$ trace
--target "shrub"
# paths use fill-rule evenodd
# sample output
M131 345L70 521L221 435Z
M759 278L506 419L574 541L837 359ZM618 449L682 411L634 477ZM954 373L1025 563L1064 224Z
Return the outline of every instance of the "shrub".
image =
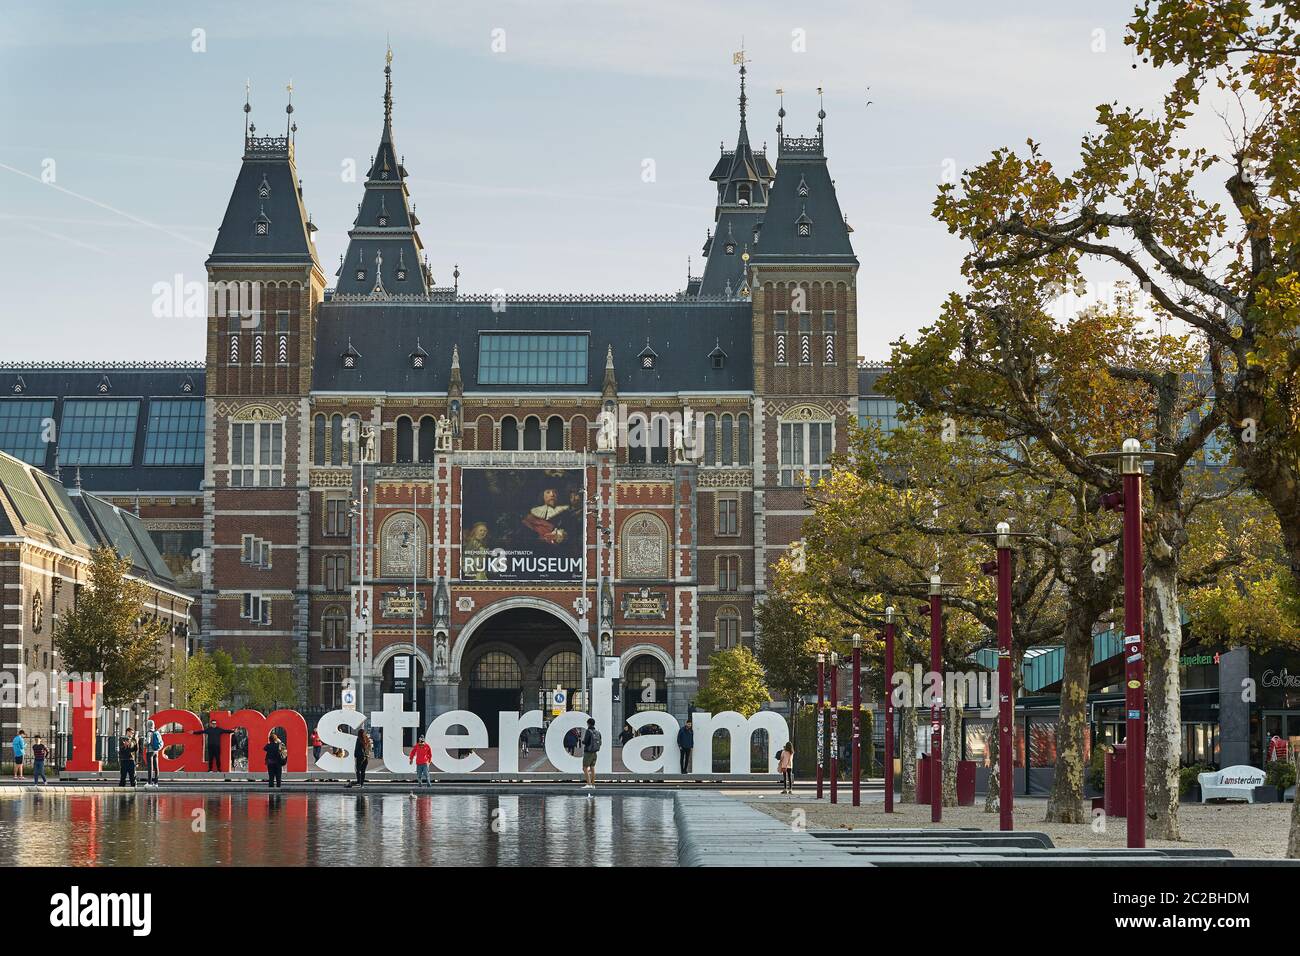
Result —
M1296 783L1297 776L1295 763L1284 760L1268 762L1265 768L1267 784L1278 787L1280 797L1292 786Z

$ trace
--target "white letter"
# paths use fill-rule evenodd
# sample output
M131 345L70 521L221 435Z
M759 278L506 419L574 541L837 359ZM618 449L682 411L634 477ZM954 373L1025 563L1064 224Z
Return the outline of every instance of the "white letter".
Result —
M737 712L726 711L713 715L696 711L693 715L696 743L695 752L709 759L712 753L712 738L715 731L725 731L730 739L730 774L750 774L750 751L753 735L760 730L768 730L768 773L776 773L779 756L778 752L789 740L788 727L784 719L773 711L760 711L747 719Z
M533 710L521 715L503 711L499 713L499 771L504 773L519 772L519 739L522 731L529 728L541 728L544 724L541 710Z
M385 742L392 740L395 745L386 745L383 749L383 758L385 769L395 773L412 773L412 767L402 745L404 727L417 727L419 720L419 713L405 711L403 705L404 695L396 693L384 693L382 711L370 713L372 726L382 731Z
M571 727L578 728L580 732L585 731L588 714L580 711L567 711L554 719L548 727L544 742L546 755L549 761L556 770L565 773L579 773L582 769L580 757L570 756L563 746L563 738Z
M657 725L663 730L661 734L647 733L633 738L622 748L622 761L627 770L636 773L677 773L680 769L680 753L676 739L680 728L676 718L667 712L649 711L639 711L628 718L629 725L636 731L647 725ZM647 760L642 756L644 751L651 748L663 748L660 757L655 760Z
M453 749L487 748L489 740L486 724L475 714L468 711L450 711L435 718L431 723L426 734L426 743L430 746L434 765L442 772L471 773L483 764L483 760L476 753L462 758L452 758L448 751ZM465 734L451 734L446 731L452 727L465 728Z
M357 735L341 732L340 725L356 730L364 723L364 715L354 710L339 709L328 712L318 722L317 731L326 750L317 761L317 767L328 772L346 773L352 771L355 766L353 755ZM344 750L344 755L340 757L333 754L335 748Z

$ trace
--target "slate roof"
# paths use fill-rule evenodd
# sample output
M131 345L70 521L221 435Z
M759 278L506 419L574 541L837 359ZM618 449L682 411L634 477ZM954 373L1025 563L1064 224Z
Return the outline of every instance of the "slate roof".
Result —
M506 300L505 309L495 310L489 300L414 303L324 301L317 326L313 390L320 392L447 392L453 347L458 345L465 392L592 392L600 390L607 349L612 346L619 393L662 392L753 391L751 308L749 301L663 301L591 300L564 302ZM480 331L588 332L587 382L576 385L480 385L477 380ZM636 358L648 343L662 357L651 370L642 368ZM422 369L413 369L410 357L418 342L430 354ZM361 355L355 368L344 369L341 359L350 342ZM719 345L728 357L722 369L713 369L709 355Z
M856 259L827 165L821 131L816 137L804 138L780 136L776 178L769 193L768 204L757 248L751 250L753 264L760 264L792 261L856 264ZM811 236L800 237L795 226L802 215L811 220ZM801 185L807 185L807 196L800 195Z
M203 399L207 375L203 364L170 364L70 363L65 365L38 363L0 364L0 412L8 401L52 399L56 434L44 461L36 464L51 474L58 459L58 442L63 433L63 413L66 399L139 400L133 452L129 466L83 465L79 467L82 488L99 494L149 492L198 493L205 473L203 465L148 465L144 463L151 401L158 399ZM75 480L74 467L63 462L60 475L70 486ZM99 391L106 379L110 391ZM10 451L1 445L0 451Z
M392 78L390 61L385 68L384 121L379 144L368 172L363 195L353 227L349 232L350 242L337 271L336 291L341 294L370 294L378 288L389 294L422 294L428 291L429 279L423 264L423 246L416 229L419 220L410 210L405 168L398 158L392 133Z
M207 265L236 264L247 262L301 264L317 263L316 252L293 158L292 143L285 137L246 137L243 161ZM268 234L259 236L255 227L259 217L269 220Z
M0 451L0 536L22 536L68 553L88 557L90 551L101 546L111 546L118 554L131 560L133 574L156 584L175 589L176 583L140 518L84 491L67 489L62 483L17 459Z

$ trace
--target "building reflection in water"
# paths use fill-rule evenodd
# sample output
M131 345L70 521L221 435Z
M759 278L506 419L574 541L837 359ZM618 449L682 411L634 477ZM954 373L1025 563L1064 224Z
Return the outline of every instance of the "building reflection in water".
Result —
M677 862L677 838L671 798L652 796L581 796L530 794L338 794L270 793L197 795L142 792L131 794L26 794L19 798L0 800L0 865L257 866L367 865L378 866L445 865L490 866L672 866Z

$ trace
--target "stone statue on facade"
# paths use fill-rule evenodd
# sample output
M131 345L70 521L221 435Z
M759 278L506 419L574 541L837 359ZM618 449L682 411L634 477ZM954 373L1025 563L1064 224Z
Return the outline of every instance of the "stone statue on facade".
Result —
M615 451L617 447L617 420L615 414L607 409L598 414L597 420L598 424L597 439L597 450L609 452Z

